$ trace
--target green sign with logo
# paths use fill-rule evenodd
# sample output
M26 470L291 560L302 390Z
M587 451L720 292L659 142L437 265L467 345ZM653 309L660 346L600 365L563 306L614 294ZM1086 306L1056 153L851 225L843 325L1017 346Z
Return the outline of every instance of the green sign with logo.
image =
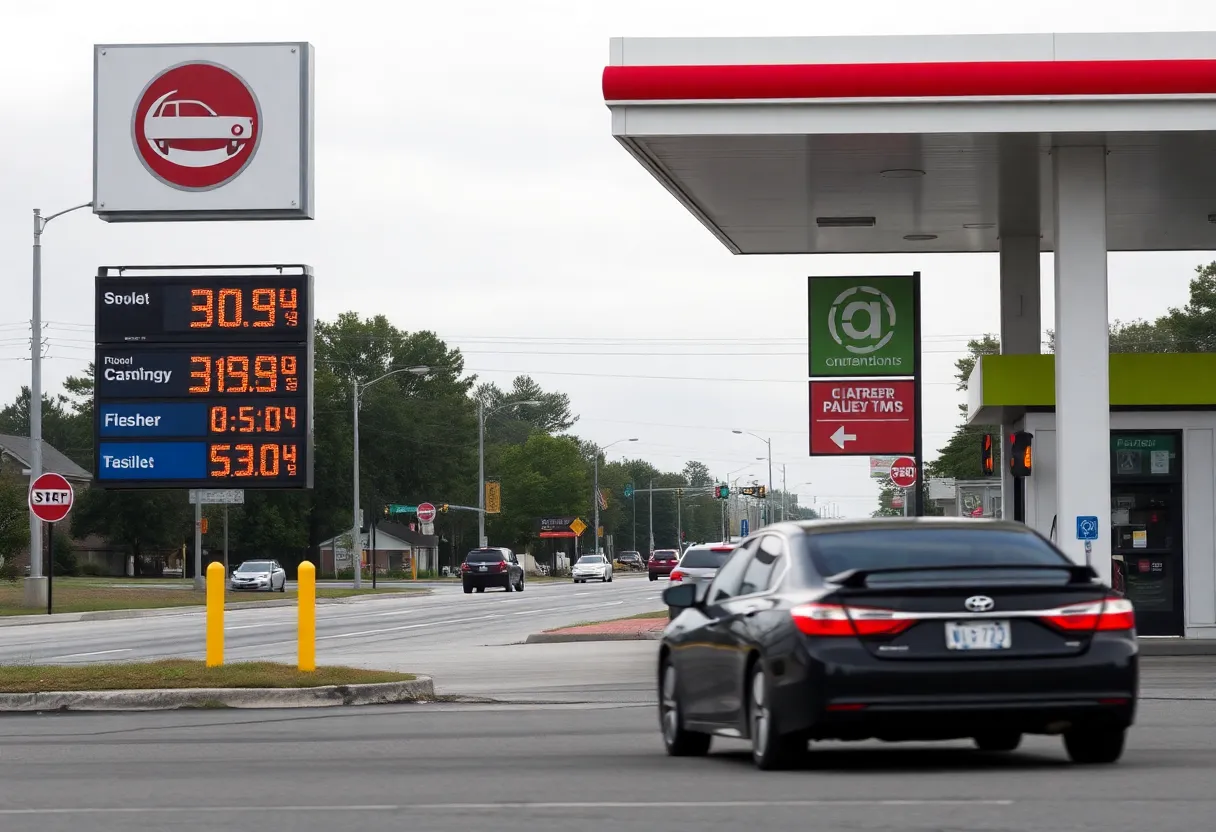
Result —
M915 371L915 307L914 282L913 277L811 277L809 281L809 318L810 376L913 376Z
M1111 438L1112 464L1112 476L1117 477L1175 477L1179 474L1176 444L1176 436L1169 434L1144 434L1112 433Z

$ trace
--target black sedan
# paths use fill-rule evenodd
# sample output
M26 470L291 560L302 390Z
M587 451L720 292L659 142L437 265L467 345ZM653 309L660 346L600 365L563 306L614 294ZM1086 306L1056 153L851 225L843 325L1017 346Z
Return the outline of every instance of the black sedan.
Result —
M1138 650L1132 605L1030 528L1014 522L931 518L776 524L748 537L722 566L702 599L690 584L667 587L663 600L680 611L662 636L658 668L661 730L668 753L674 756L706 755L714 735L750 740L754 762L764 770L799 764L812 740L932 741L971 738L983 752L1016 750L1024 733L1060 735L1071 761L1090 764L1113 763L1122 755L1126 732L1134 720L1138 694Z

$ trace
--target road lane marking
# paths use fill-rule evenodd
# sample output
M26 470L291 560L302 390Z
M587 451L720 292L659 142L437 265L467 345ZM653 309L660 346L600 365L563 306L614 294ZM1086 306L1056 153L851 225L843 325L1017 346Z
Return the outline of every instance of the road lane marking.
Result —
M59 659L79 658L104 655L126 652L130 652L133 648L124 648L120 649L115 649L99 651L87 652L70 654L51 657L45 661L53 661Z
M525 802L465 803L446 803L260 806L256 805L228 806L113 807L0 809L0 816L36 816L77 815L220 814L336 812L392 813L410 811L499 811L504 809L531 810L690 809L718 809L920 807L1008 807L1018 802L1011 799L812 799L804 800L647 801Z

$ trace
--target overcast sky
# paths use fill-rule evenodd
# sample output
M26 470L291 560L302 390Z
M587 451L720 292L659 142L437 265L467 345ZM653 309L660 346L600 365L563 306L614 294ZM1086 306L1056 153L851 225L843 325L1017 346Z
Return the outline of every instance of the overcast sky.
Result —
M308 40L317 48L317 219L313 222L106 225L85 211L54 221L44 239L44 319L49 321L45 387L52 391L91 359L92 276L99 265L211 262L306 262L315 266L318 315L384 313L402 329L431 329L466 353L468 369L503 386L521 372L571 396L580 434L603 444L631 436L641 441L613 448L670 470L698 458L720 477L751 464L744 473L766 478L761 442L729 433L737 427L771 438L778 487L782 464L804 503L833 501L846 516L872 511L878 488L867 479L867 461L807 458L806 321L802 303L765 306L759 294L779 288L802 298L807 274L924 273L926 447L932 455L958 421L952 371L967 339L999 328L996 255L733 257L613 141L599 83L611 36L819 35L1216 30L1216 5L1202 0L1022 2L871 2L864 4L699 0L494 0L415 3L251 0L212 8L127 0L103 3L62 0L52 4L4 4L5 47L0 55L0 245L0 398L7 402L28 382L30 210L57 211L91 198L92 47L93 43ZM1193 267L1212 253L1111 256L1110 317L1151 317L1184 302ZM1043 321L1052 325L1051 259L1043 258Z

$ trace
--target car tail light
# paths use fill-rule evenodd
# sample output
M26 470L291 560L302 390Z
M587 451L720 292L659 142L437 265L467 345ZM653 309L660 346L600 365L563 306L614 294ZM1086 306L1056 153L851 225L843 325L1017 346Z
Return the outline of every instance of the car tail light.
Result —
M496 565L496 571L506 571L508 567L506 561L502 562L498 562Z
M679 582L683 580L684 574L677 569L672 569L674 570L670 573L669 580L671 582Z
M837 605L811 603L793 607L791 614L799 631L806 635L820 637L836 637L893 635L903 632L915 623L914 619L904 616L899 612L866 607L848 607Z
M468 562L463 562L460 569L464 572L470 571L471 567Z
M1058 629L1071 632L1114 631L1124 631L1134 629L1135 624L1134 607L1128 599L1117 597L1108 597L1103 600L1053 610L1042 616L1042 620Z

